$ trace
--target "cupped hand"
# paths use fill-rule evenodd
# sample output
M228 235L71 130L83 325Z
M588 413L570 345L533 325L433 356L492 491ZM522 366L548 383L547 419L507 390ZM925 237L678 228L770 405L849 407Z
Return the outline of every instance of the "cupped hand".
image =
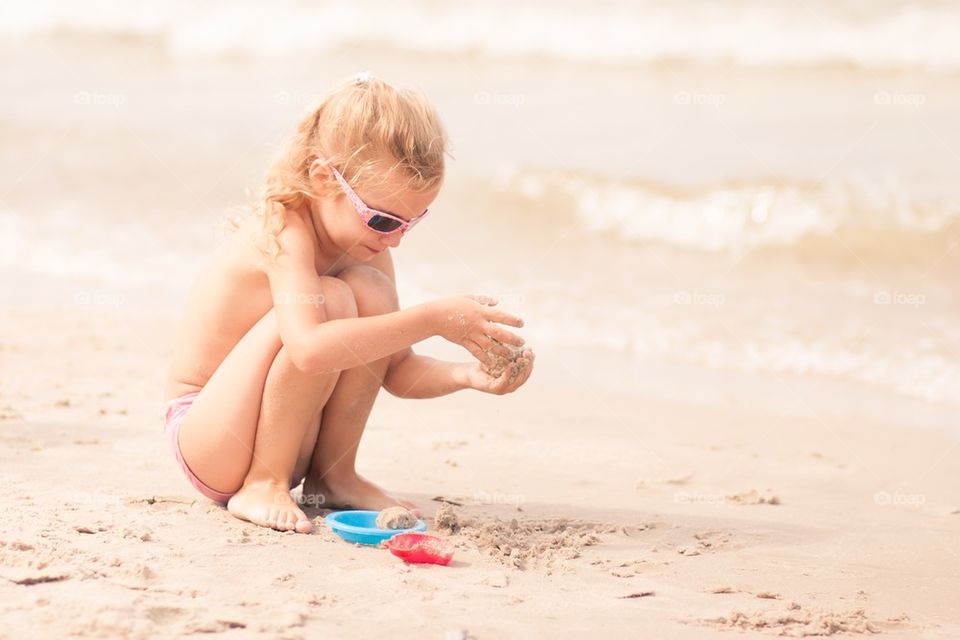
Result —
M535 355L531 349L524 349L519 357L508 365L499 376L494 377L484 371L479 363L475 362L462 365L467 387L496 395L503 395L511 393L523 385L529 378L533 370Z

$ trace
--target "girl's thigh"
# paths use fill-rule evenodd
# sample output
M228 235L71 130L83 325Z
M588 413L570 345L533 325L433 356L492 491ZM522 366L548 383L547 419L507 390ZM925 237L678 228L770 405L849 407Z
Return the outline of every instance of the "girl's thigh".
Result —
M282 345L274 311L272 310L262 317L235 346L200 392L180 425L179 444L183 457L190 469L199 480L214 490L225 493L232 493L239 490L250 467L265 382L268 372Z

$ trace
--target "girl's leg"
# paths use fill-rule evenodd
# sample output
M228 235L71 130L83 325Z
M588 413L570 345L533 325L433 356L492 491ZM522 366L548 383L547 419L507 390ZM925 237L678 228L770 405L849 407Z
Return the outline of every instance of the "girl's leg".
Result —
M401 505L416 511L414 503L392 497L379 487L356 473L355 464L358 448L368 417L382 384L390 357L372 363L343 371L322 413L319 434L309 462L309 467L303 490L304 500L326 507L341 506L377 510L390 506ZM344 270L338 277L348 284L353 292L360 316L378 315L398 310L398 303L394 286L383 273L370 267L358 266Z
M220 492L233 493L241 489L250 474L251 494L254 484L270 479L289 482L308 420L303 419L304 415L318 417L320 409L329 396L339 374L308 376L293 367L281 343L274 313L272 310L259 320L234 348L207 383L191 407L180 428L179 445L185 460L193 473L206 485ZM268 505L259 504L266 498L239 500L231 512L264 525L288 528L308 522L287 494ZM336 278L322 278L327 313L332 317L355 317L357 312L351 289ZM294 387L301 391L296 394L289 394Z
M338 373L315 376L304 374L291 361L287 348L283 347L279 351L266 379L251 463L241 488L228 502L228 509L234 516L258 525L284 530L295 530L306 533L312 529L312 523L293 501L290 495L298 455L306 434L317 422L323 406L328 400L338 378Z

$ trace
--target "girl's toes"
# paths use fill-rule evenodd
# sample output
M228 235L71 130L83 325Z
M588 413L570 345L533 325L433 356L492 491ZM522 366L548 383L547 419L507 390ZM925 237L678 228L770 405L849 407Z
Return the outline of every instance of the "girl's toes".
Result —
M271 509L268 513L264 523L267 527L276 528L278 524L278 514L276 510Z
M295 531L299 533L310 533L313 528L312 522L304 516L304 517L296 521L294 527Z
M292 530L302 533L306 533L312 530L312 522L302 510L296 509L293 514Z
M300 523L304 519L303 515L296 512L292 512L289 517L289 530L295 531L299 529Z

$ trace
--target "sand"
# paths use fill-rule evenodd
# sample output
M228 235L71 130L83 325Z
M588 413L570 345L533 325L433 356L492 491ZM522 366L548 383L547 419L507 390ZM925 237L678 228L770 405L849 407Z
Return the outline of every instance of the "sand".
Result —
M863 608L840 611L804 610L799 604L793 603L779 611L757 611L750 613L735 611L728 616L705 621L709 625L747 630L757 630L779 636L796 637L816 637L840 635L881 634L884 628L893 629L906 626L909 620L904 616L883 621L876 621L869 619Z
M572 523L564 519L533 520L529 519L462 518L449 503L442 503L434 517L434 524L439 531L451 534L451 541L462 548L475 548L503 565L523 569L533 566L543 566L549 575L560 560L571 560L579 557L584 547L600 543L600 539L596 534L609 532L610 526L585 523Z
M163 438L157 413L163 360L170 343L169 319L158 313L16 306L0 320L4 365L17 373L2 386L3 421L0 442L0 620L11 637L176 637L200 632L251 637L376 637L415 634L427 637L574 637L601 629L615 637L710 638L816 634L842 636L881 632L892 638L953 638L960 632L954 597L960 588L955 542L960 536L957 466L934 463L956 443L933 431L907 431L895 424L807 420L730 407L723 412L645 397L642 418L623 420L638 398L548 381L507 398L460 395L423 404L384 397L374 410L361 451L360 471L420 505L430 531L455 544L456 554L448 567L406 565L384 550L345 544L321 524L325 511L310 511L318 526L314 535L280 534L243 523L195 493L179 473ZM874 496L905 477L912 483L898 492L923 494L923 506L881 504ZM727 499L752 492L781 502Z
M957 462L957 179L958 74L886 68L781 64L766 57L744 67L731 58L658 57L653 65L598 64L546 57L489 56L485 48L410 54L360 32L337 48L294 52L286 59L221 49L219 38L199 37L191 7L183 3L176 30L154 32L126 12L92 21L78 14L34 38L0 37L6 91L0 104L3 266L0 281L0 638L179 638L208 633L225 638L566 638L759 639L785 635L950 639L960 638L960 467ZM265 165L317 94L359 68L428 92L436 101L456 150L432 213L394 251L401 305L485 291L527 322L519 334L537 347L537 369L525 387L502 398L470 391L431 401L378 400L359 451L358 471L419 506L430 532L451 541L457 552L449 566L408 566L385 550L346 544L323 526L324 510L308 509L318 528L312 535L279 534L241 522L194 492L172 459L157 416L175 328L188 285L214 247L221 221L261 188ZM287 40L249 38L250 13L217 23L256 50L282 48ZM838 11L876 30L851 3L817 3L817 28L832 29ZM667 24L702 24L707 45L719 27L663 5ZM875 104L879 92L923 95L923 106ZM444 359L467 360L462 348L428 343L416 351ZM694 96L724 96L724 105L677 103ZM890 23L891 42L917 40ZM522 104L479 100L484 96L524 98ZM81 99L113 96L123 105ZM762 5L775 20L783 7Z
M416 525L417 519L415 515L405 508L399 507L390 507L380 511L375 521L377 527L383 529L407 529Z
M777 505L781 504L779 496L773 495L763 495L755 489L725 496L727 501L738 504L750 505L761 504Z
M508 344L504 344L491 337L491 341L505 348L509 351L509 355L505 356L490 350L484 352L492 359L492 363L481 363L481 369L488 375L494 378L500 377L510 364L516 362L523 352L523 348ZM512 372L511 381L523 371L523 364L519 363L516 371Z

